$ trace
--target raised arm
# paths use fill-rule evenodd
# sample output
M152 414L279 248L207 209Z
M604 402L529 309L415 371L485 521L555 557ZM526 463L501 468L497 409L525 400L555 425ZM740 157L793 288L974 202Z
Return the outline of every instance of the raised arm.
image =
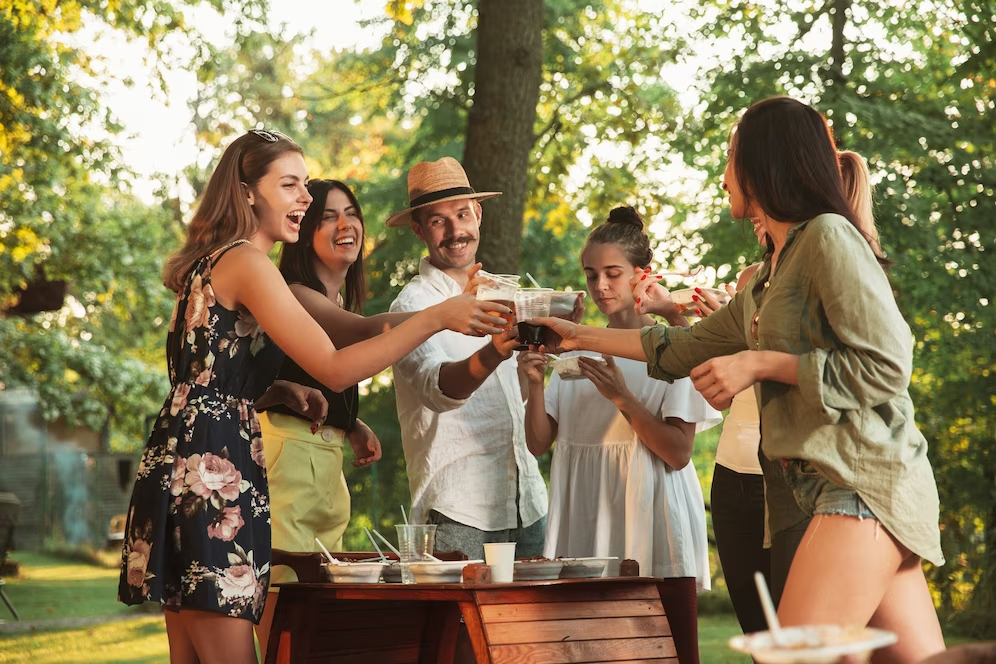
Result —
M269 258L254 248L246 246L233 249L215 269L215 286L219 296L225 295L249 311L274 342L309 374L333 390L340 391L380 372L442 329L459 329L467 333L484 334L498 332L503 320L490 314L470 295L453 298L417 314L386 333L340 350L336 348L326 332L298 302ZM488 308L494 309L494 303L488 303Z
M525 417L525 430L527 447L532 455L539 456L548 451L557 435L558 429L557 421L547 414L545 407L544 373L548 360L546 354L530 351L520 351L517 358L521 374L525 375L528 387Z
M399 325L413 316L417 312L393 313L383 313L365 317L343 309L318 292L301 284L291 284L290 290L309 314L318 322L330 337L337 348L342 348L377 336Z

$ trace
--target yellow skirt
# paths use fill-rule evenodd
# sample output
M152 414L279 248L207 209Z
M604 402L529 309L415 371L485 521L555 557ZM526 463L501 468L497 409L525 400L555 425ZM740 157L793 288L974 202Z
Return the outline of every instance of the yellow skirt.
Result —
M273 548L296 552L320 551L316 537L331 551L341 551L342 538L350 517L350 494L342 471L345 431L324 425L316 434L311 434L311 423L298 417L264 412L259 416L263 439L270 498L270 511ZM281 566L271 571L270 583L294 582L298 579L291 568Z

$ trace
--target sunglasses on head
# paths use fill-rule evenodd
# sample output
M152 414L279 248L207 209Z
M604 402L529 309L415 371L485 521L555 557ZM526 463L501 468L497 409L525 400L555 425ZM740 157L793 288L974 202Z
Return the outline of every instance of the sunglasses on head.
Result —
M261 138L266 141L272 143L277 141L282 138L287 139L288 137L280 132L261 129L253 129L246 132L249 134Z
M290 140L287 136L281 133L282 132L260 129L252 129L247 131L247 135L253 136L261 139L269 143L274 143L281 139ZM238 163L238 171L241 182L245 182L246 178L243 168L243 160L245 152L244 145L239 156Z

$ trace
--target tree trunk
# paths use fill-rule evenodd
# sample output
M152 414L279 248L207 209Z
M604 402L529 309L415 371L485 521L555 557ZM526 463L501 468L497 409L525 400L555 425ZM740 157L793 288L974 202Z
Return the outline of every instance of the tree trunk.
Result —
M524 210L527 197L528 172L543 63L542 37L543 21L543 0L480 0L477 34L477 57L473 103L469 115L463 164L473 187L479 191L501 191L504 195L485 202L480 247L477 256L488 271L517 274Z
M830 71L833 82L840 84L844 82L843 66L845 57L845 41L844 30L847 24L847 12L853 0L834 0L832 6L833 12L831 17L832 23L832 43L830 53L832 60Z

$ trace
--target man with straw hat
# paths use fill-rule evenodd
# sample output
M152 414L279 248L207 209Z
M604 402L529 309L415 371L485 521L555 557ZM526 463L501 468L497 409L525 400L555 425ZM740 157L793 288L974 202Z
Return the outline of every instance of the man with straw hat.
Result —
M517 342L509 331L486 340L442 331L393 366L397 403L412 498L412 520L437 524L435 545L438 550L461 550L471 558L483 558L483 543L517 541L516 556L530 556L542 554L547 506L547 492L535 459L525 445L523 400L515 361L509 362ZM448 157L436 161L418 163L408 174L409 207L389 218L388 227L408 226L426 245L429 255L421 259L419 274L408 283L391 306L391 311L417 311L464 291L475 268L482 214L481 201L498 196L501 192L475 192L458 160Z

